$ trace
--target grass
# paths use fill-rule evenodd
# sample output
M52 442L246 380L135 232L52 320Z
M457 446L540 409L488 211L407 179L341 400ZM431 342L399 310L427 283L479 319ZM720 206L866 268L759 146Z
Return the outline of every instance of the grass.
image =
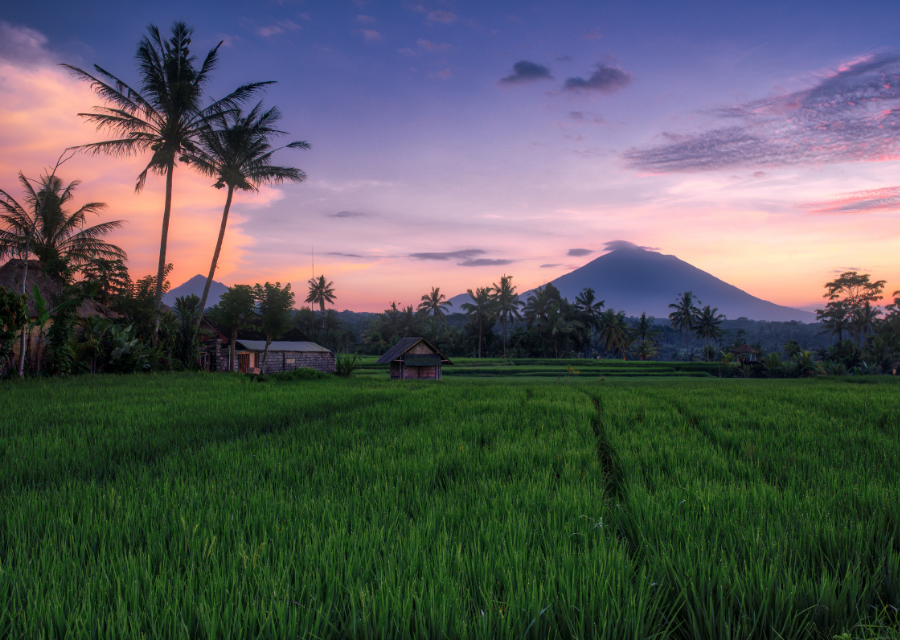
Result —
M366 378L255 382L233 375L176 374L133 377L98 376L0 385L0 637L133 637L814 638L900 638L900 539L897 492L900 482L900 410L894 381L852 384L836 380L572 379L567 383L520 378L507 381L459 377L439 383L392 383Z

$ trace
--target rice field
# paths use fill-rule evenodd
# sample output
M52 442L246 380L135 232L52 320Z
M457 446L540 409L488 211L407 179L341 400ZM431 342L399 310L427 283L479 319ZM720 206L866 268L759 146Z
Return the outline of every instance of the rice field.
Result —
M900 387L891 380L775 380L661 379L493 380L482 378L396 383L367 378L255 383L234 374L85 377L0 385L0 638L900 638L900 401Z

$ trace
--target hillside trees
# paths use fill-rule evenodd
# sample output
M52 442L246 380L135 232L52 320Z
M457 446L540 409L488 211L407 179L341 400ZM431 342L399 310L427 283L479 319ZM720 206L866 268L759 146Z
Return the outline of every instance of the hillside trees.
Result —
M497 317L500 319L502 326L502 336L503 354L506 358L507 344L507 334L508 324L511 319L520 319L521 317L519 310L522 304L516 291L516 286L512 285L512 276L508 276L504 274L501 278L499 284L493 284L491 296L496 308Z
M673 328L684 333L686 342L686 357L690 361L690 355L689 340L698 323L699 310L696 305L701 303L695 300L692 292L688 291L680 294L675 303L670 304L669 308L675 309L669 315L669 319Z
M474 323L477 328L478 334L478 358L482 358L482 345L484 332L487 325L496 317L497 311L497 306L496 302L491 295L491 287L477 287L474 293L471 288L466 291L472 299L472 303L463 303L461 307Z
M289 282L282 288L279 281L274 284L267 282L263 285L256 284L253 289L253 294L257 307L257 312L261 328L267 337L261 367L265 366L267 359L269 347L271 343L292 327L291 320L295 297Z
M250 322L255 316L256 298L254 288L249 285L235 285L227 290L220 298L219 303L213 308L212 315L215 320L230 329L228 371L232 371L234 367L235 353L235 343L237 339L239 329L249 326Z

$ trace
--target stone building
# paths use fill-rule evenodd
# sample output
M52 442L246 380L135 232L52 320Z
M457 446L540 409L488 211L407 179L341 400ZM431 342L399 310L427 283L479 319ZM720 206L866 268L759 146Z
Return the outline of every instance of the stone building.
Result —
M325 347L309 341L296 342L284 341L274 341L269 345L268 354L264 357L266 340L250 340L238 339L236 343L235 356L235 369L243 373L258 373L271 374L301 368L308 368L328 373L335 373L335 353Z

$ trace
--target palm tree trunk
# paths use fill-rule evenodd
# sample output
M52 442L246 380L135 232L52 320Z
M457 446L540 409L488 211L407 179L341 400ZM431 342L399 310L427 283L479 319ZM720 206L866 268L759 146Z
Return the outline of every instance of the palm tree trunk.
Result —
M503 352L504 358L507 357L506 343L507 341L507 323L508 313L503 315Z
M172 189L174 166L174 158L166 168L166 187L164 213L160 247L160 252L155 296L154 303L154 309L158 311L161 305L162 292L166 262L167 237L171 211ZM154 334L158 333L159 323L158 316L155 325Z
M482 356L482 324L480 320L479 323L479 337L478 356L479 360Z
M232 201L233 193L233 186L229 185L219 233L215 250L210 269L201 300L200 313L195 330L195 335L199 330L211 286L223 242L229 212Z
M689 338L690 334L688 330L686 330L686 362L690 362L689 340Z
M325 303L324 298L320 298L320 308L322 316L322 328L324 332L326 328L325 306Z
M234 371L234 363L236 347L236 341L238 333L238 329L235 325L232 330L231 338L229 348L229 361L227 371L230 372Z

